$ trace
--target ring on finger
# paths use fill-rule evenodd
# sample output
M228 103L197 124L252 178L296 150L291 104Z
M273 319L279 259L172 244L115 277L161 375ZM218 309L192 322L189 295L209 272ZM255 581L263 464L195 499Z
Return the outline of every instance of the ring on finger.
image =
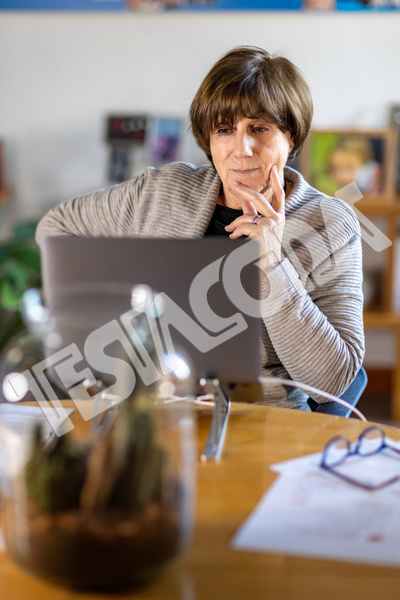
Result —
M251 224L255 224L257 223L260 218L261 220L261 215L257 213L252 217L252 218L250 222Z

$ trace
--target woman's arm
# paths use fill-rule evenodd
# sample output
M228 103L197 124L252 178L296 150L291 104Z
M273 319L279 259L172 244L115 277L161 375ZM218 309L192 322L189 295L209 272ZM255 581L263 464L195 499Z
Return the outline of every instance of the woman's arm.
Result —
M226 229L232 232L231 237L246 235L260 241L260 265L265 275L261 280L261 309L264 326L262 333L263 349L263 363L266 373L307 383L336 395L341 394L353 380L363 362L364 350L361 240L358 221L350 208L340 201L320 194L304 182L304 195L297 194L297 207L293 211L293 202L285 219L285 193L272 169L268 193L258 193L243 185L238 188L238 193L244 199L243 206L244 215L236 219ZM267 396L280 404L285 393L282 387L268 388ZM255 220L246 202L250 201L261 216Z
M146 177L146 173L136 178L110 188L89 193L60 204L49 211L39 222L36 233L36 240L39 246L45 237L54 236L108 237L130 235L130 225L133 221L133 207L141 191Z
M356 233L348 242L337 249L307 274L306 268L301 276L290 261L286 258L267 275L267 279L261 282L261 288L263 320L271 344L282 365L292 379L304 382L336 395L340 395L352 381L360 368L364 355L363 304L362 285L361 238ZM303 254L304 259L307 251L304 247ZM327 401L320 398L314 398L318 401ZM298 248L297 256L302 256Z

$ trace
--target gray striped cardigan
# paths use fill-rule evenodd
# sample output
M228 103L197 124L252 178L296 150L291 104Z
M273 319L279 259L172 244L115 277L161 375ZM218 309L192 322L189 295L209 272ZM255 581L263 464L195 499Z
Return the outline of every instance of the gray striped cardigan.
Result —
M286 167L285 177L294 187L286 199L286 219L283 243L285 258L261 283L261 297L264 302L262 336L262 375L289 378L307 383L339 396L354 378L362 363L364 352L361 242L358 222L351 208L342 201L325 196L310 186L298 172ZM159 169L150 168L136 178L113 187L84 195L56 206L43 217L37 228L37 241L39 245L45 236L66 235L93 237L141 237L202 238L213 214L221 186L220 178L212 166L206 165L199 167L184 163L173 163ZM306 395L298 389L264 384L265 404L307 410ZM325 401L320 397L314 397L318 401Z

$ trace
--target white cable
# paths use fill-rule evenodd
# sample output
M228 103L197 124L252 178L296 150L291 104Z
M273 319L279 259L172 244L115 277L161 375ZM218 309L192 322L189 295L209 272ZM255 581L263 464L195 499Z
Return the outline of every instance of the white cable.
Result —
M335 402L349 409L357 415L362 421L367 422L366 418L361 411L347 402L329 393L307 384L298 381L281 378L274 377L260 377L258 381L262 382L279 384L289 386L300 389L310 395L313 394L317 394L326 398L331 401Z
M260 382L280 384L300 389L309 394L317 394L326 398L331 401L335 402L347 408L356 414L362 421L367 422L366 418L360 410L342 399L315 387L298 381L274 377L259 377ZM208 395L193 397L180 397L171 395L161 399L161 403L165 404L184 401L189 401L193 403L210 406L214 404L212 395Z
M157 404L168 404L180 402L189 402L203 406L215 406L214 395L210 394L201 395L197 396L178 396L171 394L173 395L158 395L159 400L156 401Z

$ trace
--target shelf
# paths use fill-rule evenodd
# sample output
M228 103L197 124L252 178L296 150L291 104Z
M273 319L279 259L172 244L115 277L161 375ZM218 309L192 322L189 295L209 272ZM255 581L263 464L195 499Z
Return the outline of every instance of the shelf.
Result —
M364 311L364 325L367 327L383 328L390 327L400 327L400 312L370 311Z
M395 361L392 378L391 407L391 418L400 421L400 312L391 310L392 300L392 292L394 284L394 273L398 267L392 243L385 254L385 264L383 268L383 298L382 307L387 310L364 310L364 322L365 328L386 329L391 330L395 337ZM363 215L381 217L386 218L387 228L386 234L393 243L398 237L398 222L400 218L400 198L395 196L383 196L364 198L355 203L354 208L359 210Z
M393 197L386 197L382 197L370 198L364 198L358 201L354 204L354 208L365 214L380 216L381 215L400 215L400 200Z

